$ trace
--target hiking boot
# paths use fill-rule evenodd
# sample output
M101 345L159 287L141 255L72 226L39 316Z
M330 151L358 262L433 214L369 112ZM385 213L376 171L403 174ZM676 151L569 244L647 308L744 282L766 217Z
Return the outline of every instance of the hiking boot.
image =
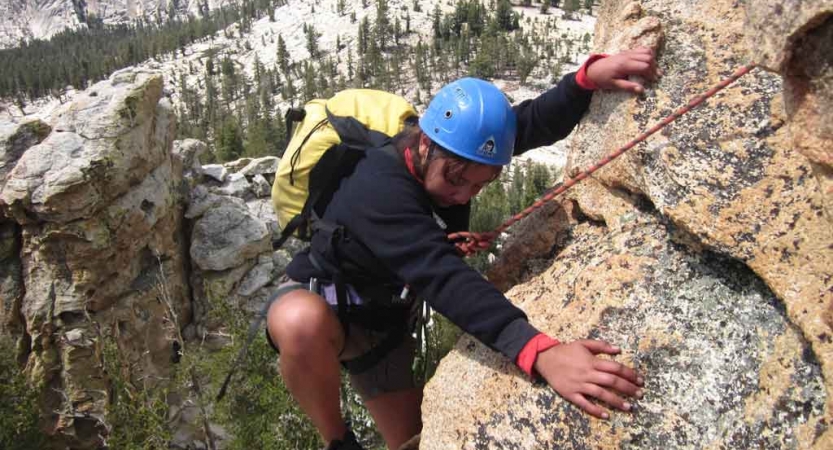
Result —
M337 440L331 441L328 445L324 450L364 450L357 440L353 432L348 429L345 434L341 440Z

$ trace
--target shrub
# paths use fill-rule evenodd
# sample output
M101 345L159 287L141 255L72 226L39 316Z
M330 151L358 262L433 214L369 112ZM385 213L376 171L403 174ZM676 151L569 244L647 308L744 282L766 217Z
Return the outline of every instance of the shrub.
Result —
M46 441L45 436L38 427L39 415L39 387L31 384L27 379L24 372L12 355L16 355L15 346L10 336L0 334L0 354L4 355L0 360L0 416L0 448L8 450L24 450L44 448Z

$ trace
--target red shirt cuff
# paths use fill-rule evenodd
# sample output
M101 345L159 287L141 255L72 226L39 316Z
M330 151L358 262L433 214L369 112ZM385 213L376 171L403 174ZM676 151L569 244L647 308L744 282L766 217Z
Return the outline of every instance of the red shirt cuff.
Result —
M586 90L595 90L599 87L591 80L587 76L586 72L588 67L594 62L600 59L608 57L608 54L592 54L584 63L580 68L576 74L575 78L578 85L582 88Z
M533 377L533 367L539 353L560 344L560 342L551 338L543 333L540 333L533 337L523 348L519 354L516 362L521 370L531 377Z

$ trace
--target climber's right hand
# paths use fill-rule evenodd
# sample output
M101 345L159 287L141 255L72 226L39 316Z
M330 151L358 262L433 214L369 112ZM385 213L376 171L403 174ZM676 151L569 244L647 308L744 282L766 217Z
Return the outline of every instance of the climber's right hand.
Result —
M609 419L609 414L601 406L593 402L591 398L624 411L630 411L633 406L622 397L642 398L644 380L633 369L612 360L598 357L603 354L612 355L620 353L620 349L604 341L594 340L580 340L569 343L558 345L538 354L534 368L562 397L581 408L590 415L603 419Z

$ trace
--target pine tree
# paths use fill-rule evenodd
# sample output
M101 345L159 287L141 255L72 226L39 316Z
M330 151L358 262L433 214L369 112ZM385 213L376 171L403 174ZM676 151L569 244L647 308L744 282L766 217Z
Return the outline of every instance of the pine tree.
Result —
M490 231L499 226L509 213L507 194L501 181L496 181L487 185L479 195L472 200L471 217L470 229L474 231Z
M553 84L557 83L560 80L563 68L563 64L559 58L557 58L555 63L552 65L550 83Z
M497 45L497 39L490 36L484 36L472 62L469 68L470 74L476 77L488 79L494 77L498 71L499 61L495 56Z
M425 46L423 45L421 40L419 40L415 51L414 70L415 77L420 87L426 91L430 91L431 86L430 79L430 71L427 59Z
M377 81L377 86L383 90L389 92L393 91L391 72L390 61L382 56L378 65L379 69L378 69L376 77Z
M260 97L255 95L246 95L243 97L245 101L245 106L244 110L245 114L245 121L246 127L250 127L256 123L260 120L260 114L261 108L260 101Z
M292 80L292 76L286 75L286 81L284 84L282 94L283 99L293 104L295 103L295 98L297 94L297 91Z
M278 37L277 48L277 61L280 68L283 73L287 76L289 65L289 56L285 41L279 33Z
M353 58L352 53L352 47L348 47L347 72L348 71L347 75L347 79L349 80L353 80L354 76Z
M202 127L207 135L208 130L215 128L219 115L219 109L218 92L214 80L212 76L206 75L205 81L206 114L202 123Z
M512 179L507 198L509 207L508 214L516 214L524 208L524 193L525 177L524 170L521 166L521 163L514 166Z
M509 0L499 0L496 11L495 15L498 26L500 30L509 31L513 31L513 12Z
M245 150L242 156L248 157L279 156L280 158L284 146L285 132L282 127L282 120L273 120L271 116L266 114L248 127L245 145Z
M276 119L272 120L272 125L270 129L269 141L270 145L270 150L275 156L282 157L288 141L286 134L287 132L285 122L280 119L284 116L278 108L275 115Z
M222 77L221 82L221 89L224 104L227 109L230 109L232 102L236 99L236 95L239 88L238 82L238 78L235 72L233 61L227 56L223 58L221 65L221 73Z
M343 74L339 74L336 80L336 86L335 91L338 92L347 89L347 81L344 76Z
M432 27L434 39L440 39L442 35L441 24L442 16L442 12L439 3L436 3L432 16Z
M366 66L364 56L359 56L356 67L355 78L354 76L353 83L354 87L359 88L365 88L366 86L367 77Z
M206 61L205 65L206 71L206 75L208 76L212 76L215 74L214 69L214 64L213 57L209 56Z
M388 14L388 9L387 0L377 0L376 19L375 29L376 39L379 48L383 50L386 48L392 33L390 21Z
M534 163L527 167L527 173L525 178L523 200L522 208L526 208L531 204L550 187L551 181L551 174L547 166L539 163Z
M264 72L264 68L258 57L255 54L254 67L254 74L253 72L255 86L257 91L260 91L263 85Z
M471 50L471 38L467 30L462 33L460 38L457 42L457 46L456 50L457 54L457 61L459 62L455 68L455 69L460 70L460 64L468 64L469 62Z
M306 29L306 47L310 55L310 58L317 58L319 55L318 42L318 35L313 25L309 25Z
M384 65L384 59L381 50L375 40L370 40L367 52L363 59L364 63L364 70L366 79L371 81L377 77L385 70Z
M180 137L189 135L192 131L194 120L194 110L192 94L187 86L186 77L184 72L180 72L178 79L178 85L181 103L178 115L178 125L177 130Z
M371 41L369 20L366 16L361 22L358 31L358 35L357 39L358 43L357 54L360 56L364 55L368 50Z
M584 51L588 51L590 46L591 37L589 33L585 33L582 39L582 43L584 48Z
M480 36L485 27L486 20L486 16L483 6L477 1L470 1L467 7L466 16L466 21L469 25L469 28L473 36Z
M563 3L564 17L568 19L573 19L574 13L580 9L580 0L565 0Z
M314 65L310 61L305 61L304 66L303 102L307 102L315 98L317 94L316 73Z
M537 64L539 60L538 56L532 49L527 46L522 46L520 51L517 55L516 62L515 60L519 79L521 84L526 84L527 79Z
M320 97L327 98L331 97L333 94L331 84L328 80L331 75L322 67L319 67L318 75L317 92L319 93Z
M242 138L239 125L235 119L231 117L227 117L222 126L218 134L217 155L221 161L231 161L239 158L242 154L244 150Z
M402 49L396 47L392 55L390 63L393 78L392 83L395 89L401 89L403 85L402 79L403 65L403 59Z
M402 32L401 23L399 18L398 15L395 19L394 23L393 34L394 40L394 44L398 47L400 43L400 39L402 36Z

